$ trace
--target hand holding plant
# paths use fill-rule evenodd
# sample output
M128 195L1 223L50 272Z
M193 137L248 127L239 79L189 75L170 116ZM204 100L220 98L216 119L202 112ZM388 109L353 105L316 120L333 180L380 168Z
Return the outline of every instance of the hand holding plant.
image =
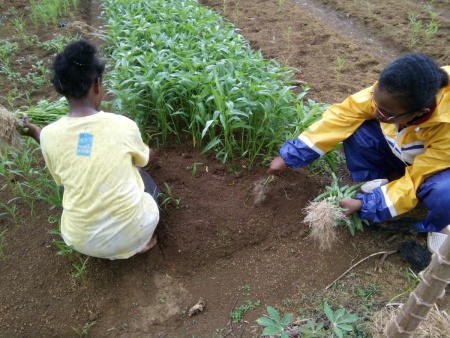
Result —
M280 155L272 160L267 171L267 174L271 175L283 173L287 168L288 167Z
M345 198L343 199L335 199L339 202L339 206L343 209L345 209L345 211L343 212L345 216L349 216L353 214L361 209L361 201L356 199L350 198Z
M38 127L30 122L28 116L24 112L22 121L23 125L21 130L21 134L27 136L29 136L36 140L39 144L40 142L40 136L41 128Z
M306 216L303 222L308 224L311 230L311 237L319 242L321 249L327 249L331 248L333 242L337 239L335 227L339 225L347 227L354 236L356 229L362 230L365 220L361 220L356 212L361 208L361 202L352 198L356 195L361 184L357 184L352 186L346 185L341 188L338 184L338 179L333 172L333 180L331 186L325 187L325 192L315 198L304 210Z

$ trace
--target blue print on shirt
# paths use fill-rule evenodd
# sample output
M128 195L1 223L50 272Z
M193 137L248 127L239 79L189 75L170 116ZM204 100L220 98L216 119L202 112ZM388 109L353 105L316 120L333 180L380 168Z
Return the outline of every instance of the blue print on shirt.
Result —
M93 142L93 135L91 134L84 133L80 133L78 143L76 156L90 156Z

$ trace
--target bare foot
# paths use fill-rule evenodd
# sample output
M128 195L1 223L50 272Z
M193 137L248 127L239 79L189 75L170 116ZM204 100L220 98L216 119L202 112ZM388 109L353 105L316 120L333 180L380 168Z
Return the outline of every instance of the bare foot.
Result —
M153 248L157 243L157 237L155 236L153 236L149 242L147 244L138 254L142 254L147 252Z

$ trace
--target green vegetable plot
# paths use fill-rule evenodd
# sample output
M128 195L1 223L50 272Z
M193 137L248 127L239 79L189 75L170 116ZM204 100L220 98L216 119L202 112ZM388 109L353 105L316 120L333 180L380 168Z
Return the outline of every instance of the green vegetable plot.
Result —
M252 51L249 45L230 23L224 22L219 15L191 0L138 0L134 1L120 0L105 0L108 25L107 49L113 61L112 69L108 75L108 86L115 99L113 106L116 112L128 115L138 123L145 139L164 143L170 134L175 135L180 141L182 135L187 132L194 146L203 148L203 152L214 151L217 159L223 162L241 157L247 158L252 166L256 159L261 161L273 155L283 141L296 135L321 116L324 106L310 100L304 105L303 98L307 91L305 86L300 94L293 93L293 69L281 66L277 61L264 59L260 52Z

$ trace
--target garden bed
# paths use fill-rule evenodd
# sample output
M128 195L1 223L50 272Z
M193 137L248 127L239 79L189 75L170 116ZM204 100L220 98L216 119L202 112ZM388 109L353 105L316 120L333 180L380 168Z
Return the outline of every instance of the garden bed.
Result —
M412 240L424 245L424 236L372 231L368 229L353 236L344 229L340 229L338 242L328 251L322 251L309 236L302 209L331 181L324 172L309 168L290 170L270 183L262 201L255 203L254 187L268 176L262 164L249 168L245 160L234 166L221 163L193 146L191 139L182 137L180 142L169 142L159 145L157 162L150 171L166 196L171 197L162 212L158 228L159 244L147 255L137 256L125 261L110 261L91 258L87 264L85 280L71 276L74 270L69 259L56 255L58 248L51 242L58 237L48 233L56 227L48 218L58 215L58 210L49 210L49 204L42 202L35 204L31 214L29 205L22 201L17 201L16 222L7 214L0 216L1 256L0 328L3 336L74 336L86 333L94 337L221 337L228 336L257 337L261 330L254 320L266 313L266 305L274 306L281 312L290 312L301 318L324 319L319 308L324 298L333 309L341 306L363 318L354 329L364 333L364 322L370 319L371 314L399 295L395 302L404 301L411 285L409 267L397 254L389 256L382 272L374 272L372 259L365 262L328 290L323 290L354 263L375 252L397 250L402 242ZM254 50L261 50L264 57L295 68L295 76L300 86L312 85L307 97L318 102L333 103L373 83L384 66L396 56L408 51L426 52L443 64L450 64L450 14L445 1L422 2L416 1L347 1L203 0L201 4L212 7L235 25ZM55 52L49 41L56 43L56 36L84 36L100 44L102 40L94 34L105 30L99 0L81 0L74 17L62 17L46 27L35 27L30 19L29 2L24 0L0 0L1 38L12 44L11 72L1 72L0 104L11 110L37 102L40 98L57 99L44 77ZM201 298L207 304L204 311L191 317L186 312ZM439 12L437 32L429 37L431 11ZM90 28L60 27L62 21L82 21ZM0 192L0 202L5 203L16 197L5 187ZM421 27L416 33L410 23L422 21ZM448 296L438 304L448 311ZM20 34L18 18L22 18L24 29Z

